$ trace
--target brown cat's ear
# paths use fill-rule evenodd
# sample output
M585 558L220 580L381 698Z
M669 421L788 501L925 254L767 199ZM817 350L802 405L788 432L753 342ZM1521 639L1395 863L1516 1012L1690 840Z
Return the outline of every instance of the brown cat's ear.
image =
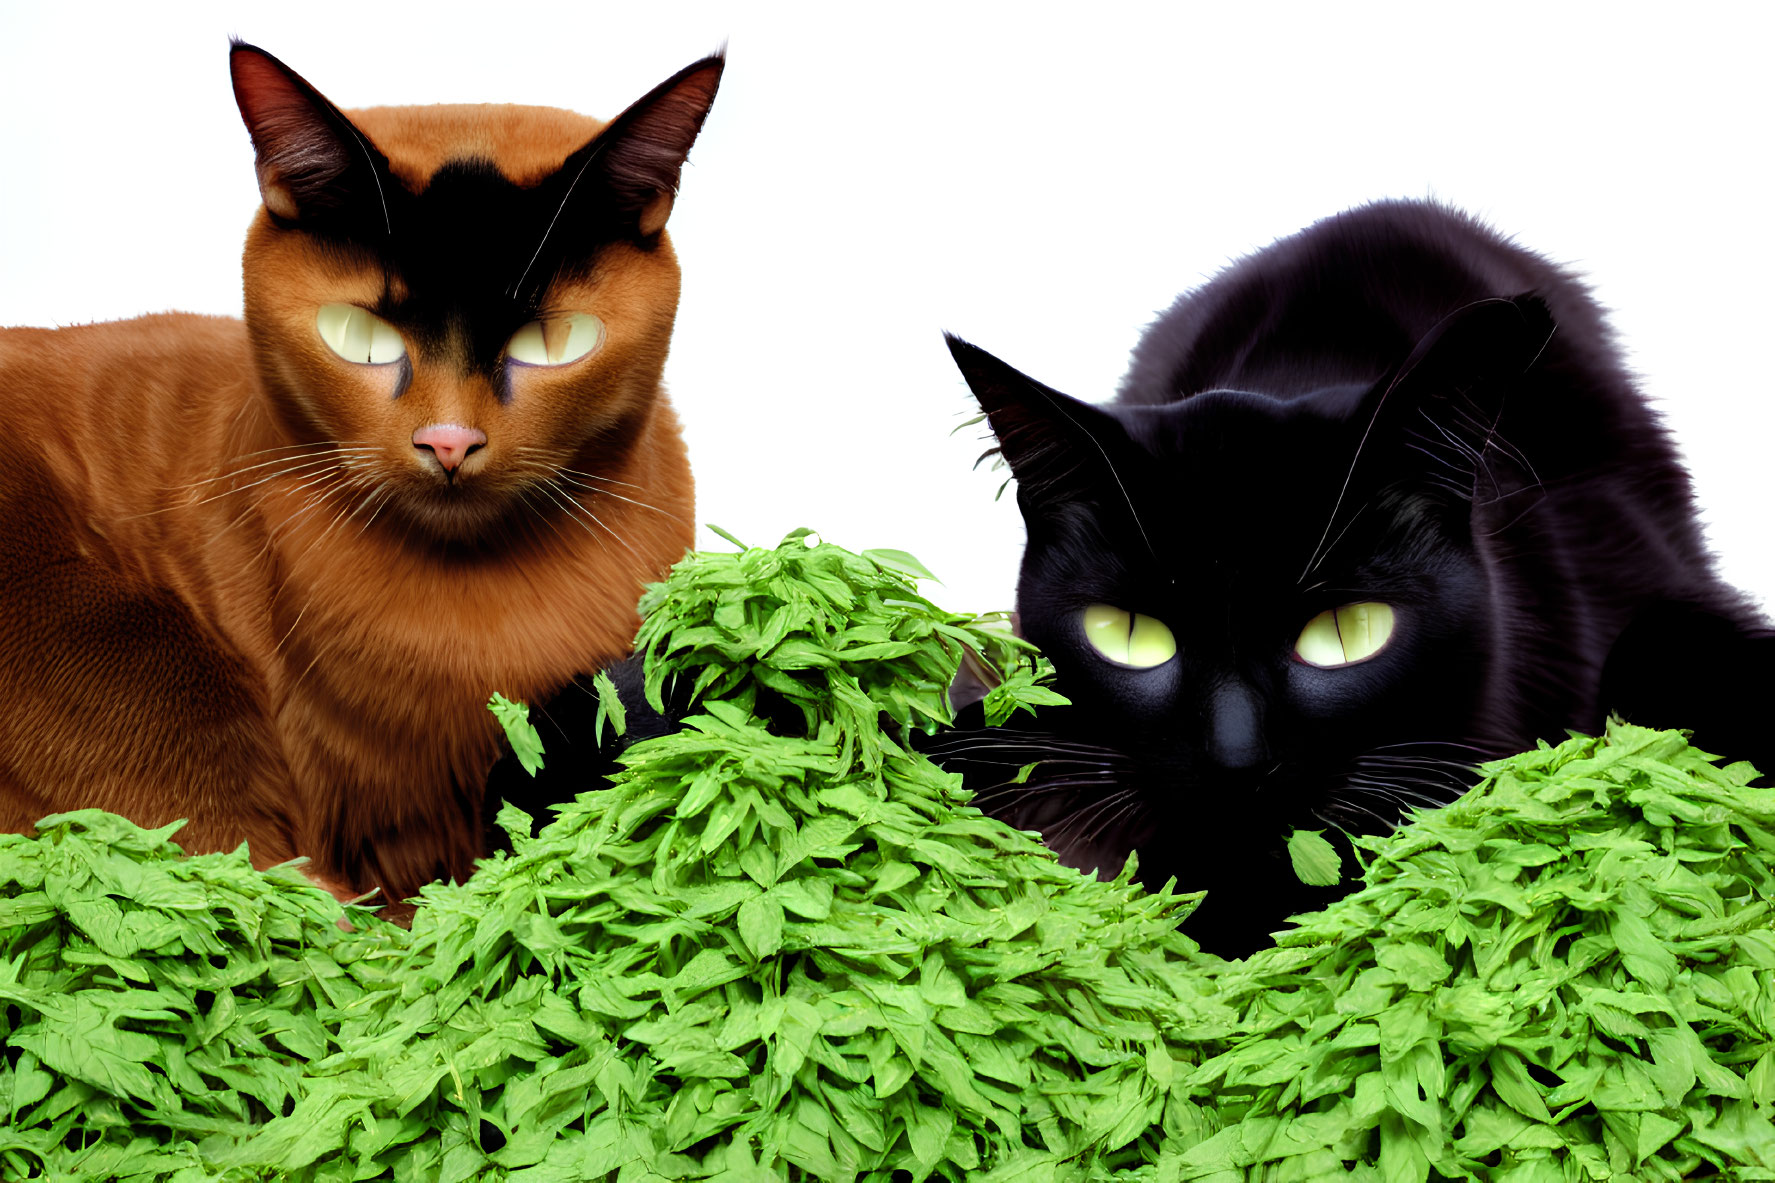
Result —
M389 183L387 162L339 109L277 58L244 42L234 41L230 51L230 70L237 103L254 145L260 193L269 213L286 223L316 223L362 212L376 231L388 232L385 185Z
M1119 488L1112 455L1125 446L1126 435L1119 423L1099 409L1039 383L989 353L953 335L944 334L950 352L989 421L999 444L998 450L1019 482L1019 502L1027 515L1067 501L1099 501L1107 491Z
M648 238L664 227L679 185L681 169L713 103L724 67L724 55L719 51L677 72L615 118L591 141L568 158L560 172L573 178L589 169L602 183L601 187L621 218L633 220L633 233Z

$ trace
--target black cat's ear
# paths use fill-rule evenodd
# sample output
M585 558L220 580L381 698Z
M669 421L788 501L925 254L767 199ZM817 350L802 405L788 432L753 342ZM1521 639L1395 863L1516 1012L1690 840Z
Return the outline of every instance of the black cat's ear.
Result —
M1367 472L1415 477L1419 487L1451 507L1466 506L1477 497L1498 498L1519 482L1505 475L1510 468L1532 475L1533 463L1498 431L1505 404L1518 379L1532 369L1556 331L1548 305L1532 293L1511 299L1488 299L1464 306L1443 319L1421 338L1405 362L1375 386L1369 397L1370 415L1354 425L1362 433L1358 453Z
M682 168L714 101L724 66L724 55L719 51L677 72L617 116L594 138L568 158L560 171L564 177L601 181L598 187L634 234L647 239L664 228L679 186Z
M383 233L388 230L384 186L390 182L386 159L331 102L275 57L244 42L234 41L230 51L230 70L237 104L253 141L260 192L268 212L284 223L313 225L366 210Z
M1430 399L1494 389L1529 370L1540 356L1555 332L1554 317L1544 301L1538 295L1526 294L1510 299L1487 299L1464 306L1441 320L1420 340L1407 359L1380 388L1377 415L1384 418L1408 413Z
M989 353L951 334L944 337L956 364L988 418L1003 457L1018 480L1020 502L1026 511L1062 502L1097 499L1114 477L1111 453L1121 448L1126 436L1119 423L1099 409L1039 383Z

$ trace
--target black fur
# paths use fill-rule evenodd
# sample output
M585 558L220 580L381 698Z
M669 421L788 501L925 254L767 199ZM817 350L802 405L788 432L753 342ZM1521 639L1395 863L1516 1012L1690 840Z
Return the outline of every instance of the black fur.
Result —
M682 161L708 113L724 63L719 53L685 67L640 99L564 160L555 172L532 186L515 185L489 160L452 160L438 168L420 192L411 191L391 170L388 160L341 111L281 61L250 45L235 41L229 55L237 100L253 139L262 184L281 186L296 201L297 216L273 219L306 231L343 254L366 254L403 282L404 298L389 292L371 308L422 348L441 348L458 333L467 339L476 364L505 391L500 359L513 332L543 311L540 300L557 274L593 271L604 248L618 241L653 250L660 235L642 234L638 218L650 199L677 188Z
M1142 338L1116 403L1095 407L1053 392L958 339L950 345L1014 472L1029 536L1017 593L1021 630L1051 658L1071 705L1012 729L969 729L938 740L932 753L966 775L984 809L1043 835L1068 863L1112 872L1136 849L1144 881L1211 893L1184 929L1217 953L1248 953L1292 913L1323 904L1342 890L1303 888L1290 869L1283 840L1292 828L1381 833L1410 805L1444 803L1472 783L1471 764L1602 725L1611 709L1646 725L1695 727L1701 747L1775 766L1768 726L1775 641L1744 599L1715 577L1695 519L1688 477L1656 415L1632 387L1599 308L1575 278L1460 214L1434 204L1390 201L1332 217L1237 264L1163 313ZM1328 670L1303 663L1292 650L1303 625L1321 611L1368 600L1394 606L1394 639L1369 661ZM1178 655L1151 670L1114 667L1086 644L1079 615L1095 602L1161 619L1176 636ZM1034 761L1027 784L1008 783Z
M509 751L490 771L484 797L487 829L496 850L507 848L505 834L492 823L501 803L510 803L531 815L533 834L553 819L553 810L581 791L602 787L620 768L618 756L639 741L674 732L689 706L683 683L668 687L665 714L654 711L644 696L644 662L633 656L605 667L624 706L627 726L620 736L607 718L601 733L596 724L599 698L591 676L581 676L530 716L543 744L544 766L534 775L527 773Z

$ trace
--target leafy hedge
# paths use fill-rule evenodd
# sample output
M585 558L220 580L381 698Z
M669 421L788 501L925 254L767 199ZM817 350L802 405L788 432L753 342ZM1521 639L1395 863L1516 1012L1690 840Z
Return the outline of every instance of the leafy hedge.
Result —
M0 1177L76 1179L967 1179L1664 1178L1775 1178L1775 875L1775 792L1749 787L1749 766L1718 768L1676 734L1622 727L1504 761L1465 799L1361 848L1369 862L1364 888L1239 963L1205 956L1177 928L1194 898L1086 878L1058 866L1033 838L981 816L905 739L947 718L944 693L964 644L1009 673L992 711L1051 698L1019 641L924 601L898 552L850 554L799 531L777 548L691 556L644 600L650 693L671 677L695 678L700 702L685 731L635 746L613 788L584 795L533 839L523 814L502 814L514 846L462 884L428 887L409 933L333 903L290 870L254 872L243 853L182 858L168 837L91 810L46 820L35 839L0 835Z

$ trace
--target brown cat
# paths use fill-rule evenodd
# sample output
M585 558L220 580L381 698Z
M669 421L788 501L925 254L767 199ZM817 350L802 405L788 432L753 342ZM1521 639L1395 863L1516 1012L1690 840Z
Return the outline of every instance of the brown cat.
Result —
M0 827L21 832L49 813L97 805L151 826L188 818L177 839L191 852L249 846L260 866L305 855L314 878L343 896L375 889L399 902L436 877L465 877L484 850L482 785L502 741L484 704L493 690L535 701L629 649L641 584L659 577L692 543L692 480L678 424L660 385L679 294L679 266L664 231L683 163L713 99L724 63L714 55L679 72L608 124L562 110L512 106L432 106L342 112L274 57L237 42L229 55L236 99L255 146L262 199L244 251L245 322L177 313L67 329L0 331L0 407L11 439L0 485Z

